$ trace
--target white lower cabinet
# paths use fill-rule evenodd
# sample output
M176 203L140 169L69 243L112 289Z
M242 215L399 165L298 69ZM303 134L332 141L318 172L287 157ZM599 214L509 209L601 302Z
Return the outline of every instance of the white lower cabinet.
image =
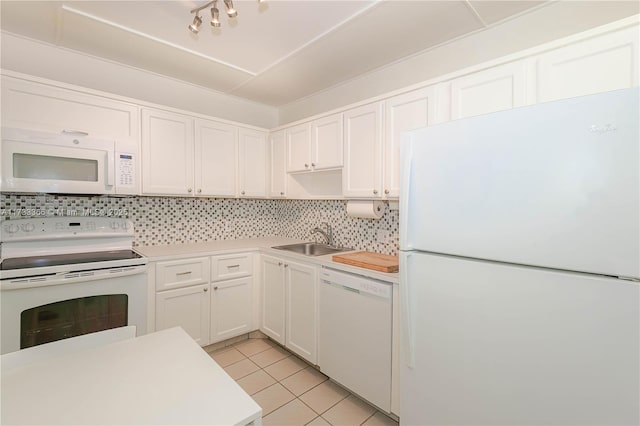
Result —
M199 345L204 346L249 332L253 330L252 314L253 302L252 253L236 253L227 255L210 256L162 261L155 264L156 290L155 322L157 331L180 325Z
M260 327L261 331L278 343L285 345L285 288L284 261L281 259L264 255L261 260L262 280L262 314Z
M286 347L311 363L317 364L317 267L287 261L284 265L286 288Z
M210 343L214 343L220 341L246 333L251 332L252 306L250 302L252 298L252 277L242 278L217 282L212 284L211 298L211 312Z
M208 345L210 336L210 308L209 283L159 292L156 295L156 331L178 326L182 327L196 342L202 346Z
M317 268L312 265L308 265L270 256L262 256L262 263L262 314L261 331L290 350L313 364L317 364Z

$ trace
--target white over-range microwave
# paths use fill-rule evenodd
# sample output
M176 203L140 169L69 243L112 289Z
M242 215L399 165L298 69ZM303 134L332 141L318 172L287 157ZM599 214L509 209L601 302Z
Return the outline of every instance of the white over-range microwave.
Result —
M58 134L11 128L2 128L2 137L0 151L0 190L7 192L23 192L81 194L110 194L131 195L138 193L137 164L138 149L132 143L95 139L79 132L62 132Z

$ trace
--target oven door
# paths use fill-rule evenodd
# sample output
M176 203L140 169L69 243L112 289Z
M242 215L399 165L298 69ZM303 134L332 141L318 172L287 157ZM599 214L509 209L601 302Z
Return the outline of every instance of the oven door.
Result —
M137 327L137 335L146 334L147 298L147 265L113 269L115 272L103 273L83 277L82 274L88 274L92 271L85 271L73 278L61 278L57 280L44 280L38 286L38 277L31 277L23 279L8 279L2 281L0 300L1 306L1 340L0 353L4 354L32 346L79 335L126 325L133 325Z
M13 129L3 129L2 136L1 159L2 172L0 190L5 191L22 192L71 193L98 194L109 194L115 192L114 179L115 171L114 142L76 137L69 135L52 135L35 132L18 131Z

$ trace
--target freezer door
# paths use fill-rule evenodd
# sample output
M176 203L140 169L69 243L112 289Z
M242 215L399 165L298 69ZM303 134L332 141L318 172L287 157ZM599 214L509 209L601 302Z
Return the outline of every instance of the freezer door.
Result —
M640 423L639 312L640 283L575 273L569 273L404 251L401 255L401 331L400 420L403 425L634 425Z
M442 124L410 133L402 146L403 166L400 218L401 248L561 269L640 278L640 165L639 96L636 88L536 105Z

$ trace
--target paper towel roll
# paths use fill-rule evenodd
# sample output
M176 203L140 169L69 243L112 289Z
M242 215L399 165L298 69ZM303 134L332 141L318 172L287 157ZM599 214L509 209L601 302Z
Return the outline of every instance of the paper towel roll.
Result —
M347 203L347 215L355 217L373 219L379 219L384 215L385 206L383 201L374 200L349 200Z

